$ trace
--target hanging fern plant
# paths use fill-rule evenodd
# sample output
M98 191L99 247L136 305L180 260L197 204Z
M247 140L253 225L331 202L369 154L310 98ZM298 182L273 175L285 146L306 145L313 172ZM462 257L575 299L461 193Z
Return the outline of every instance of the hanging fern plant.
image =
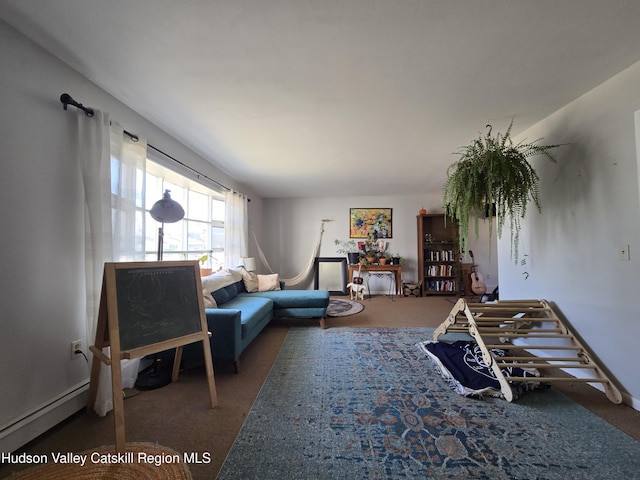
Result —
M503 135L491 136L491 126L487 125L489 132L473 141L470 145L461 147L458 152L460 158L447 169L447 180L444 188L443 203L447 214L458 223L460 245L461 251L466 251L469 235L470 218L474 218L475 236L479 237L479 218L483 216L487 208L491 209L494 204L497 217L497 234L501 237L505 220L509 217L511 237L511 253L517 263L520 223L532 201L539 213L541 209L539 197L539 177L526 159L532 156L542 154L555 163L555 159L549 151L561 145L538 145L539 139L530 143L521 142L515 145L510 137L513 121ZM493 220L489 214L490 228Z

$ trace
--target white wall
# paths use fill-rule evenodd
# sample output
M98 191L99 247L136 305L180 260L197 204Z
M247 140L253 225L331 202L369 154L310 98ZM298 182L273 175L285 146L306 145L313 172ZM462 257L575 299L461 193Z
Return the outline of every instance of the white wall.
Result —
M326 224L319 256L326 257L346 256L336 252L335 239L349 240L349 208L392 208L393 238L389 240L389 250L394 253L398 253L404 258L403 275L405 281L417 281L417 212L423 207L431 213L443 213L441 191L418 195L394 196L350 196L326 198L264 199L263 236L258 239L272 269L285 278L291 278L301 272L312 254L320 232L321 219L326 218L332 220ZM478 241L472 240L469 245L474 252L476 263L483 264L482 273L489 273L488 285L497 286L497 254L495 245L490 259L489 254L488 225L481 220L481 237ZM372 279L371 288L374 293L385 293L389 287L381 281L375 282ZM313 288L313 276L311 275L306 283L299 286L301 288ZM251 248L255 247L251 241Z
M640 63L637 63L549 117L518 137L532 140L543 137L545 143L571 143L556 150L557 165L540 158L533 163L541 178L542 215L530 212L523 225L521 250L528 255L526 267L516 266L509 256L509 240L507 235L499 242L500 298L544 298L553 302L624 388L627 402L633 402L636 409L640 408L640 382L635 359L640 330L638 307L638 273L640 265L640 211L638 185L638 148L633 115L640 107ZM620 261L618 254L619 246L630 244L631 261ZM526 270L530 274L527 280L522 273Z
M75 108L65 113L59 100L61 94L67 92L83 104L107 111L129 131L148 138L149 142L201 172L251 196L250 214L259 216L262 205L261 199L235 182L99 88L26 39L0 20L0 61L2 68L0 83L0 150L1 157L0 195L3 217L0 251L1 258L0 287L0 451L11 451L84 406L89 369L83 358L70 359L70 341L82 338L91 345L93 339L86 339L83 274L83 199L82 184L78 169L73 163L71 140L74 136Z

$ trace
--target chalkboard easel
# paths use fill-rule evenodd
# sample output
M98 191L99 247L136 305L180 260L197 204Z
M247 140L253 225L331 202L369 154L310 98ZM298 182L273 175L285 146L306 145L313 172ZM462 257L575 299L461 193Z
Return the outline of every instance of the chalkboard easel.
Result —
M141 357L174 348L176 351L171 381L177 381L183 346L200 341L203 345L204 355L212 408L217 407L217 399L210 346L203 301L198 261L162 261L158 262L113 262L105 263L95 342L90 349L93 354L88 404L89 410L93 409L97 395L99 376L102 363L110 366L112 385L116 451L121 452L125 450L124 404L122 394L122 381L121 360ZM104 347L110 347L110 356L102 352Z

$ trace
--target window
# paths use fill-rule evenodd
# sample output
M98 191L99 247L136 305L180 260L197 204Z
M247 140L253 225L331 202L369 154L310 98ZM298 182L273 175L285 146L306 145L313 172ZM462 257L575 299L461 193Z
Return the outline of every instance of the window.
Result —
M178 202L184 208L185 216L183 220L172 224L164 224L163 260L195 260L207 255L209 259L201 266L217 270L224 267L224 228L225 208L224 195L202 185L170 170L150 160L147 159L145 199L144 209L147 216L145 240L145 259L150 260L157 259L159 229L160 225L147 215L154 203L161 198L165 190L169 190L172 199Z
M117 232L115 236L120 246L117 261L150 260L157 260L160 224L151 218L149 212L155 202L161 199L165 190L169 190L172 199L178 202L185 211L185 218L177 223L164 223L163 260L198 260L207 254L207 260L200 266L217 270L224 267L224 251L225 237L224 230L225 208L225 198L223 194L216 191L171 170L147 158L145 171L138 169L135 175L135 212L130 216L132 220L127 225L122 232ZM112 157L111 166L112 184L111 189L114 215L120 210L115 206L126 189L121 185L120 174L121 164Z

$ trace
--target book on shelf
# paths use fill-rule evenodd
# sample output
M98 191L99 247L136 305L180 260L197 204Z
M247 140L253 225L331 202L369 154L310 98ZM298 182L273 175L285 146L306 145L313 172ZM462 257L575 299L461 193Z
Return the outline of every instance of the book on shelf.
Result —
M450 264L434 264L425 266L425 276L430 277L451 277L455 276L456 272L455 266Z
M452 250L425 250L425 258L429 261L433 261L437 262L444 261L455 261L455 252Z
M437 292L453 292L457 291L457 285L455 280L432 280L427 283L427 290Z

